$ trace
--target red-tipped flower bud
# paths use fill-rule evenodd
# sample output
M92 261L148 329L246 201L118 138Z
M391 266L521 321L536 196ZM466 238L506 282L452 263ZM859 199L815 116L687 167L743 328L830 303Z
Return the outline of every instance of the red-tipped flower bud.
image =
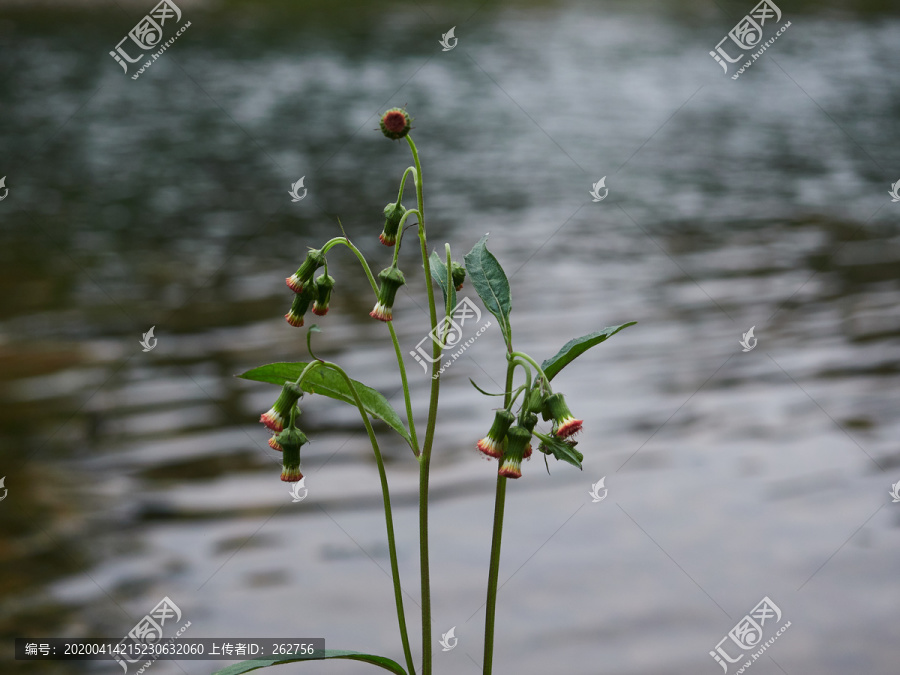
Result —
M403 205L399 203L389 203L384 209L385 223L382 234L378 237L382 243L387 246L392 246L396 243L397 235L399 231L400 222L407 210Z
M477 446L480 451L489 457L500 459L503 455L503 442L509 429L515 420L515 416L510 412L502 408L495 413L495 418L487 436L478 441Z
M275 436L275 440L283 449L283 466L281 476L281 480L287 482L297 482L303 478L300 468L300 448L309 441L304 433L294 426L291 426Z
M279 432L283 430L289 419L291 411L301 397L303 393L299 386L293 383L286 382L283 387L282 391L272 408L261 415L260 422L264 424L270 429L275 432Z
M556 428L555 434L561 438L565 438L580 431L584 420L576 419L571 412L566 404L562 394L557 393L549 396L545 399L542 410L543 420L552 419Z
M503 461L498 472L500 476L511 478L517 478L521 477L521 463L524 457L525 449L531 438L531 432L523 427L516 426L509 429L507 433L507 443L503 455Z
M382 116L380 122L380 127L385 136L393 140L397 140L407 135L411 128L411 119L407 112L400 108L393 108L386 111Z
M311 285L307 285L301 292L295 294L291 308L285 316L286 321L292 326L301 328L304 324L304 315L308 310L310 305L316 296L315 291Z
M325 256L321 250L313 249L308 252L305 260L294 274L286 279L287 286L296 293L301 293L311 280L317 269L325 264Z
M323 274L318 277L315 282L314 287L316 298L312 311L315 315L323 316L327 314L329 307L331 294L336 281L329 275Z
M396 294L399 288L406 283L403 273L396 267L383 269L379 274L381 284L378 295L378 300L374 308L370 313L372 317L382 321L387 322L392 320L392 310Z
M466 268L455 262L451 262L451 279L457 291L461 290L466 276Z

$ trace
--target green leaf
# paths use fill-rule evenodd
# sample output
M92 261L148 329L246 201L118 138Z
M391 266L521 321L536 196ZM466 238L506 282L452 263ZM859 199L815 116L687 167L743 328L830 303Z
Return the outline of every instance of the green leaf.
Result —
M490 393L486 391L481 388L470 378L468 379L474 388L484 395L489 396L505 396L505 393L502 392L498 393Z
M451 283L448 290L447 279L447 269L445 261L438 255L434 250L429 258L431 277L438 283L442 290L444 301L444 306L446 308L448 291L450 293L450 304L451 312L457 303L455 286Z
M238 675L275 665L304 661L315 661L331 659L341 659L354 660L376 665L397 675L407 675L406 671L396 662L388 658L379 656L344 650L323 650L322 655L308 656L294 656L279 658L269 658L249 660L238 663L217 671L212 675Z
M511 329L509 317L511 309L511 300L509 282L500 264L494 255L490 253L486 247L487 233L472 249L465 257L466 268L468 276L485 306L498 320L502 332L507 344L511 344Z
M558 438L541 434L538 436L542 442L542 451L548 451L558 460L564 461L582 470L583 454L578 451L568 443Z
M306 376L302 384L302 389L306 392L326 396L356 406L352 393L345 380L338 372L326 367L319 367ZM407 443L411 443L409 435L400 417L381 393L355 380L352 380L367 413L376 418L381 419L405 439ZM296 381L308 363L302 362L287 363L282 362L269 364L252 369L238 376L244 379L269 383L281 386L287 381Z
M603 342L613 335L622 330L637 323L633 321L621 325L608 327L601 330L569 341L561 348L557 354L541 363L541 367L548 378L552 380L555 375L576 358L592 347Z

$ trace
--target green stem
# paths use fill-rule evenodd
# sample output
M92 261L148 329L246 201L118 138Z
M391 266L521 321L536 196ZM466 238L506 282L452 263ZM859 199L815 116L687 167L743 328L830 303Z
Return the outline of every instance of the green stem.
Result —
M517 358L525 360L534 367L538 374L539 374L546 384L547 389L552 392L552 388L549 380L539 364L530 356L522 352L514 351L510 351L508 358Z
M410 165L405 171L402 177L397 199L396 203L399 204L402 199L406 180L409 174L413 172L414 182L416 179L415 175L416 167Z
M419 503L420 562L422 613L422 632L423 658L422 669L423 675L432 675L432 652L430 574L428 536L428 498L430 461L436 421L440 381L440 366L441 346L433 341L433 357L431 386L429 408L425 438L420 458ZM423 179L420 161L416 147L411 137L407 134L406 138L414 159L416 170L416 179L417 207L419 214L419 233L428 301L431 327L432 332L437 326L437 314L428 253L425 227L424 208Z
M496 613L497 587L498 582L506 487L506 478L498 475L495 498L493 529L486 606L483 675L490 675L492 671L494 632ZM513 361L508 361L506 384L506 393L504 403L507 407L510 403L515 365Z
M411 443L410 444L415 456L419 457L420 453L411 404L411 400L404 360L396 333L392 322L387 322L400 372L406 410L409 426ZM359 260L376 296L378 292L378 286L365 258L358 248L350 242L348 238L342 236L332 239L323 246L322 251L326 252L332 247L339 244L347 246L356 256Z
M408 217L412 214L415 214L419 218L419 213L417 209L412 209L406 211L401 218L401 220L398 226L397 238L395 243L392 264L392 266L396 267L398 259L401 242L404 230L404 225Z
M375 456L381 483L386 524L394 592L399 625L405 658L409 675L415 675L414 663L412 657L405 616L394 532L391 503L388 483L383 460L375 434L361 400L353 382L342 368L331 362L324 361L317 364L333 369L343 377L352 393L355 402L359 410L371 443Z

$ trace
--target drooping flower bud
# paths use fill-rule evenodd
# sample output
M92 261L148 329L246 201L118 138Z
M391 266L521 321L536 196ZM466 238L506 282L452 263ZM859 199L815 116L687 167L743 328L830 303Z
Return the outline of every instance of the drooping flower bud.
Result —
M269 438L268 445L273 449L280 452L284 450L278 443L276 439L277 434Z
M451 279L457 291L459 291L463 288L463 284L466 276L466 268L455 262L451 262Z
M545 393L538 387L536 387L530 391L526 399L525 408L528 412L533 413L541 412L544 406L544 402L546 397ZM549 417L544 417L544 421L548 421Z
M321 250L313 249L308 252L305 260L294 274L286 279L287 286L296 293L301 293L306 285L312 280L313 276L317 269L325 264L325 256Z
M532 433L538 421L538 417L536 414L528 412L521 416L519 422L520 426ZM529 459L532 454L532 447L530 441L529 441L524 450L523 459Z
M503 455L503 442L509 429L515 420L515 416L510 412L503 409L497 411L492 425L486 437L478 441L477 446L480 451L489 457L500 459Z
M521 463L524 457L525 446L529 445L532 433L521 426L516 426L509 429L507 433L507 443L503 455L503 461L498 472L500 476L511 478L517 478L521 477Z
M312 309L313 313L320 316L326 315L329 309L330 299L335 282L334 278L328 275L324 274L318 277L315 282L314 287L316 295L316 299Z
M300 292L295 294L291 308L285 316L286 321L292 326L301 328L304 324L304 316L316 296L315 290L311 285L307 284Z
M399 231L399 226L402 219L407 210L403 205L399 203L389 203L384 209L385 223L382 234L378 237L382 243L387 246L393 246L396 242L397 235Z
M303 432L294 426L290 426L284 430L275 437L276 443L283 448L283 464L281 476L281 480L287 482L297 482L303 478L300 468L300 448L309 441Z
M542 413L544 420L552 419L556 428L555 433L559 438L565 438L580 431L582 428L583 420L575 418L566 404L562 394L556 393L547 397L543 406Z
M406 283L403 273L396 267L383 269L379 274L381 284L378 295L378 300L374 308L370 313L372 317L382 321L387 322L392 320L392 310L396 294L399 288Z
M406 111L400 108L393 108L386 111L382 116L380 122L380 127L385 136L393 140L397 140L407 135L411 128L411 121L410 117Z
M260 422L264 424L270 429L275 432L279 432L283 430L289 418L292 410L303 393L299 386L293 383L286 382L283 387L282 391L277 400L269 410L261 415Z

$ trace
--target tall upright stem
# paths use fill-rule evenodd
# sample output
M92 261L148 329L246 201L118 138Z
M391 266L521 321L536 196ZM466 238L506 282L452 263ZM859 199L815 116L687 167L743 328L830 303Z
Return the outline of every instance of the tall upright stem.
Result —
M497 587L498 582L502 533L505 505L506 484L507 478L498 474L495 499L493 529L486 606L483 675L490 675L492 671L494 632L496 613ZM513 360L508 361L504 405L509 406L515 365Z
M404 610L395 540L390 496L386 473L383 460L375 434L361 400L353 382L342 368L331 362L323 362L315 364L330 368L342 375L350 390L361 415L375 455L382 491L394 592L400 632L405 657L409 675L416 675L410 645Z
M436 422L440 381L439 375L440 359L442 347L433 340L433 354L432 375L429 408L425 437L419 461L420 465L419 496L419 530L422 624L422 675L432 675L432 652L430 575L428 533L428 501L430 460ZM416 182L417 204L419 224L418 229L422 255L432 332L437 326L437 315L428 252L425 225L423 183L423 177L417 149L411 137L407 134L406 138L414 159L416 170Z

